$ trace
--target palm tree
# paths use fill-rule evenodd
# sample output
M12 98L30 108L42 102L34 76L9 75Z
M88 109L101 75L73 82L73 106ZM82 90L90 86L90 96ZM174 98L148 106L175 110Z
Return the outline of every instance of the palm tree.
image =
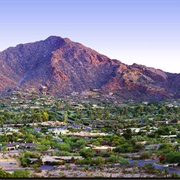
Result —
M7 149L4 145L1 150L3 153L3 158L5 154L5 153L7 150Z

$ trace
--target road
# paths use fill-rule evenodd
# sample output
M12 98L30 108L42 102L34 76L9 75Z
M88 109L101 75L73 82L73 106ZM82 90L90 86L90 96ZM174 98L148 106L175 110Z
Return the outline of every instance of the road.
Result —
M157 160L129 160L129 164L131 165L134 164L140 166L144 166L145 163L152 163L155 168L158 168L163 170L168 169L170 173L175 172L179 174L180 174L180 169L178 169L171 167L165 167L161 165L155 163L159 161ZM40 167L43 170L49 170L54 168L53 166L49 165L44 165ZM71 164L71 166L70 164L71 168L84 168L84 166L80 166L74 165ZM11 172L15 170L16 168L14 169L6 169L7 172ZM16 154L17 153L20 151L15 150L10 153L12 153ZM115 167L121 166L123 165L118 164L114 164ZM60 170L62 168L60 167L56 168ZM23 169L27 169L25 168L17 168L23 170ZM33 168L28 168L29 170L33 170ZM5 164L1 163L1 167L2 166ZM90 168L95 168L92 166L90 166ZM128 166L127 164L126 166Z
M5 169L6 172L14 172L16 170L23 170L28 169L29 170L33 170L33 168L28 168L30 167L26 168L18 168L12 169L14 168L9 169ZM4 169L3 168L3 170L4 170Z
M155 163L159 160L129 160L129 164L131 165L136 163L133 162L137 162L136 165L139 166L143 166L147 163L152 163L152 164L155 168L159 168L163 170L164 170L167 168L161 165ZM48 165L42 165L40 168L43 170L50 170L54 169L54 166ZM172 167L168 167L170 173L175 172L179 174L180 174L180 170L176 169ZM75 164L70 164L70 167L73 168L83 169L84 167L85 166L73 165ZM62 170L60 169L65 168L64 164L63 166L56 167L55 169L58 170ZM114 164L114 167L127 166L129 165L126 165ZM6 172L12 172L17 169L7 169L6 168ZM25 168L18 168L18 169L23 170L27 169ZM94 166L90 166L89 168L94 168ZM33 170L33 168L28 168L29 170Z
M157 169L158 168L164 170L167 168L168 168L170 173L175 172L179 174L180 174L180 168L179 170L172 167L165 167L161 165L155 163L159 161L157 160L129 160L129 163L132 164L135 162L137 162L137 165L141 166L145 166L143 165L147 163L152 163L155 168Z
M155 164L155 163L159 161L157 160L135 160L137 161L133 160L129 160L129 164L131 165L135 163L133 162L137 162L137 164L135 165L139 166L143 166L147 163L152 163L155 168L159 168L164 170L167 168L161 165ZM41 166L41 169L44 170L48 170L53 169L53 166L49 165L48 165ZM180 170L170 167L168 167L170 174L171 172L175 172L179 174L180 174ZM84 166L70 165L72 169L73 168L84 168ZM121 166L123 165L118 164L114 164L115 167ZM90 166L89 168L94 168L94 166ZM60 167L56 168L60 170L62 168ZM127 164L126 166L128 166ZM65 167L64 165L63 167Z

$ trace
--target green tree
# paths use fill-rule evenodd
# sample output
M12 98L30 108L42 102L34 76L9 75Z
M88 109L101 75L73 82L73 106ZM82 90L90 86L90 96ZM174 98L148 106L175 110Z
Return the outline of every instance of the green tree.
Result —
M13 174L12 174L14 178L28 178L30 174L29 170L27 169L25 170L14 170Z
M49 119L49 114L47 112L43 112L43 119L44 121L48 121Z
M3 146L1 150L3 152L3 156L4 156L6 151L7 151L7 147L5 146Z
M105 110L104 117L106 119L108 119L110 116L110 114L108 110Z
M44 145L39 145L34 148L34 149L42 153L46 151L47 149L48 151L48 147Z
M155 168L152 163L145 163L144 166L145 172L148 173L155 173Z
M127 143L125 143L125 144L117 146L113 151L116 152L120 153L124 153L133 152L133 146L131 144Z
M35 138L35 136L31 134L28 134L25 138L25 142L31 143L34 142Z
M167 153L173 150L173 145L169 143L164 143L160 145L158 150L163 152L166 153Z
M31 117L32 115L32 120L35 122L40 122L42 117L42 114L39 112L35 113L32 113Z
M112 153L104 150L103 150L100 152L100 156L103 157L109 157L111 154Z
M140 158L141 159L149 159L151 157L151 153L147 151L145 151L141 153Z
M3 171L1 167L0 170L0 178L9 178L14 177L9 173L7 173L4 169Z
M90 149L84 149L86 148L82 149L79 151L79 154L85 158L91 157L90 158L94 156L95 154L95 153L92 149L88 148Z
M92 112L93 111L89 110L87 112L88 117L91 117L92 116Z
M42 127L40 131L41 133L45 133L48 132L48 128L46 127Z
M105 163L105 162L104 158L100 157L96 157L98 158L93 159L93 163L96 165L101 165Z
M82 139L77 140L74 145L76 148L80 148L80 149L84 148L87 143L86 140L81 138Z
M122 158L120 156L119 164L124 165L129 164L129 163L128 159Z
M67 112L64 112L63 117L63 122L67 123L65 122L67 122L67 118L68 118Z
M119 156L115 155L111 155L111 156L107 158L107 161L111 163L115 163L119 162L120 158Z
M170 151L172 152L167 153L165 157L164 163L171 163L169 164L174 163L180 163L180 152L174 152Z
M66 151L70 152L71 150L70 145L68 143L62 142L63 143L59 143L55 146L60 150L62 151Z
M132 133L131 129L126 129L124 133L123 131L123 137L128 140L130 140L132 137Z

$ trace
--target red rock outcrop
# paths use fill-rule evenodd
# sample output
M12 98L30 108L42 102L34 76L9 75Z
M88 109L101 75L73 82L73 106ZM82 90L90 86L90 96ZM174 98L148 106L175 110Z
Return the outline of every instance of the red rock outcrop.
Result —
M113 60L79 43L73 42L66 38L64 39L60 37L52 36L45 40L33 43L21 44L15 47L11 47L0 53L0 91L4 91L8 88L15 88L20 87L25 89L33 87L37 89L40 89L42 85L46 85L48 93L57 95L62 94L68 94L74 91L80 92L85 90L100 89L105 92L111 91L117 93L125 99L131 98L138 99L160 99L164 97L173 98L180 98L180 74L167 73L161 70L147 67L142 65L134 64L129 66L117 60Z

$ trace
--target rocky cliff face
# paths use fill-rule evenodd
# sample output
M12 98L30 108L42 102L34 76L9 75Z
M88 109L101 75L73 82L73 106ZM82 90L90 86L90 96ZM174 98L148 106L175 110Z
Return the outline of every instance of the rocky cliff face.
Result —
M151 68L136 64L129 66L117 60L113 60L97 52L78 43L73 42L66 38L64 39L60 37L52 36L45 40L33 43L23 44L18 45L15 47L11 47L0 53L0 91L4 91L8 88L29 88L33 87L37 89L40 89L42 85L47 87L47 91L51 94L68 94L74 91L81 92L85 90L100 89L104 92L109 92L107 91L115 92L127 99L129 98L138 99L160 99L164 97L169 98L180 98L180 74L167 73L157 69Z

